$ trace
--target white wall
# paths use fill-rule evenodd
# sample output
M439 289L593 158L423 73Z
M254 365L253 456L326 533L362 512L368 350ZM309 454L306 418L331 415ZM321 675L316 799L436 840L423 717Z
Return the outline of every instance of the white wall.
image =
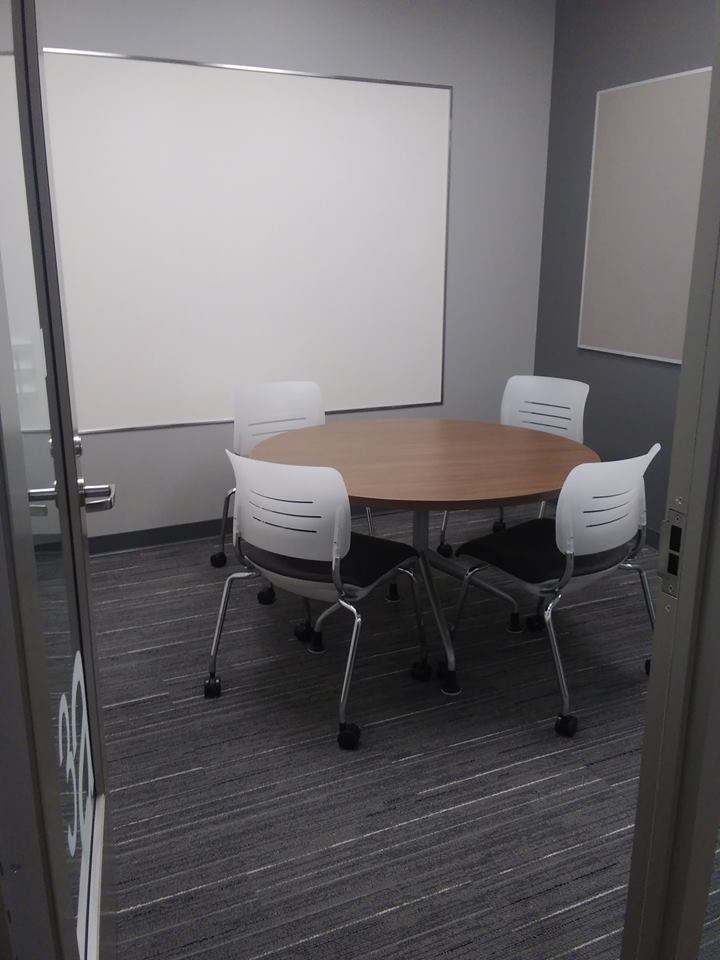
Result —
M554 29L554 0L289 0L106 0L38 0L39 26L43 45L212 62L227 62L324 74L447 84L454 86L445 343L444 406L406 411L402 414L495 419L504 382L511 373L533 371ZM232 438L230 425L86 436L84 471L88 482L115 481L119 487L116 510L88 517L91 534L119 532L210 519L218 513L221 496L233 479L222 451ZM97 351L113 349L103 342Z

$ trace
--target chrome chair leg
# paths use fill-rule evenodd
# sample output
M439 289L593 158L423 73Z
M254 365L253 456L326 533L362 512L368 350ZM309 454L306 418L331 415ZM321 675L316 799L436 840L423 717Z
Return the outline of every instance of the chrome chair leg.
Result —
M642 589L647 612L651 625L651 627L654 631L656 622L654 606L648 580L647 575L640 565L632 562L627 562L620 565L625 569L633 570L637 572L639 577Z
M485 591L503 600L512 607L509 624L507 628L509 632L516 633L522 632L518 605L512 596L484 581L473 581L473 577L485 567L472 567L467 570L463 578L463 583L452 626L450 628L451 635L454 636L471 582L473 586Z
M339 609L340 609L340 603L336 602L325 609L318 617L315 624L315 629L319 630L320 626L322 625L323 621Z
M545 605L543 614L553 656L559 686L561 694L562 705L561 712L556 719L555 730L561 736L572 737L577 729L577 719L570 712L570 698L552 617L553 610L560 600L562 595L556 592Z
M424 658L427 658L427 644L424 625L421 612L417 579L413 571L404 567L398 567L396 572L406 576L410 579L411 585L414 609L420 649Z
M219 537L218 552L214 553L210 559L212 565L216 567L221 567L226 564L227 558L225 551L226 528L229 512L230 501L235 494L236 488L231 488L224 497Z
M541 501L538 514L538 518L544 518L546 513L547 503L546 501Z
M393 603L398 601L399 597L396 580L394 579L388 584L386 597L387 601ZM365 510L369 536L376 537L376 532L374 518L370 507L366 505Z
M417 579L413 571L403 567L399 567L397 572L407 576L411 583L414 609L418 636L420 659L412 663L411 674L414 680L428 681L432 678L433 670L428 657L428 647L420 605L419 593Z
M452 546L446 542L446 537L449 520L449 511L445 510L443 513L441 524L439 542L436 549L439 554L447 558L451 557L453 552Z
M319 617L315 626L313 624L311 604L309 598L303 597L305 613L305 619L303 623L294 628L294 637L305 644L308 652L314 654L321 654L325 652L325 647L323 643L322 636L318 629Z
M500 506L498 519L494 521L492 529L494 533L503 532L506 528L504 510L504 506Z
M228 605L232 585L235 580L246 579L254 575L250 572L244 571L231 574L225 582L210 652L208 677L205 681L204 690L205 696L209 698L219 697L221 693L221 683L220 678L216 676L216 660Z
M338 717L339 722L338 743L342 749L356 749L358 745L360 736L360 728L355 724L347 722L346 711L355 660L362 623L362 618L356 607L342 598L338 598L338 604L353 614L354 618L353 628L340 698Z

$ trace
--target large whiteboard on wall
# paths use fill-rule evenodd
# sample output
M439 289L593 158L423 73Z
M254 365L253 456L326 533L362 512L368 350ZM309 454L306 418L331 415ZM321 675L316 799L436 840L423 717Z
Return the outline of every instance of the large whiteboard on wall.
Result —
M711 72L708 68L601 91L597 94L595 129L578 343L579 347L679 363L682 357L707 124Z
M45 51L46 114L67 325L79 429L92 430L232 419L234 385L242 380L309 379L319 382L328 411L441 402L450 118L450 88L328 78L247 69Z

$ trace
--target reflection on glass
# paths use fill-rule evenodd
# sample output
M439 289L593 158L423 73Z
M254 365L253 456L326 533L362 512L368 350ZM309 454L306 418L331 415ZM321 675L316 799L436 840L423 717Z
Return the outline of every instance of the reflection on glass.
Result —
M47 671L62 817L56 828L61 834L66 863L65 881L75 920L79 957L85 957L87 901L94 795L93 772L89 741L82 660L77 649L77 633L72 629L69 600L75 593L70 589L56 505L50 501L46 507L37 504L31 514ZM0 325L6 342L10 344L28 487L52 488L56 476L49 446L50 434L42 333L39 324L20 139L14 58L12 54L8 0L0 0Z

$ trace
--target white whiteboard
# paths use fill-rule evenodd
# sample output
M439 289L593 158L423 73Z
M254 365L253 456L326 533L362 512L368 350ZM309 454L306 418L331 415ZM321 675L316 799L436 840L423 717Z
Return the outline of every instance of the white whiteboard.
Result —
M711 71L707 68L601 91L597 95L594 142L578 345L585 348L680 363L682 356L706 134Z
M230 419L235 383L271 379L310 379L319 382L328 411L441 402L450 112L449 88L325 78L264 71L45 51L46 113L59 249L78 423L81 431Z
M20 422L23 432L49 430L49 418L45 385L45 362L38 310L21 145L14 56L0 53L0 128L3 138L0 149L0 297L5 296Z

